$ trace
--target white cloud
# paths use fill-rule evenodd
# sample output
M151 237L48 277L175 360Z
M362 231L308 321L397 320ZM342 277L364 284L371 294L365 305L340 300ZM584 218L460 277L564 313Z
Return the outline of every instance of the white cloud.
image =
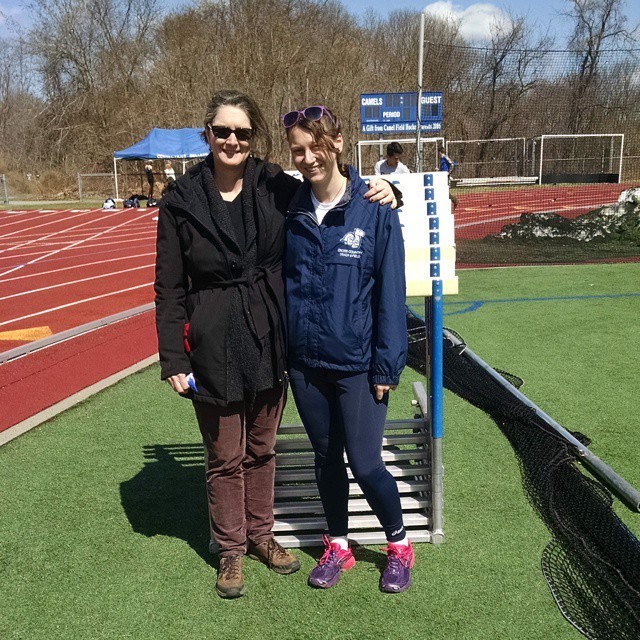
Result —
M495 5L488 3L476 3L465 8L455 4L450 0L441 0L428 4L425 8L425 13L441 18L455 20L460 22L460 35L467 40L472 42L490 39L490 26L496 22L510 21L508 15Z

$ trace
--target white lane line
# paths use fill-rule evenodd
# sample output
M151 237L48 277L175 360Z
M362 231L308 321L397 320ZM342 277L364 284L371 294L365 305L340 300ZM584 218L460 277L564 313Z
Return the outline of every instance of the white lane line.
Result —
M112 225L106 225L100 226L96 225L94 228L68 233L65 240L58 240L57 242L71 241L75 239L86 237L96 232L110 227ZM43 234L26 234L22 236L5 240L0 239L0 244L11 246L19 244L27 240L35 239L37 241L41 240ZM115 237L129 237L143 235L149 236L155 233L155 229L149 229L147 224L144 229L139 226L133 225L131 234L127 232L120 234L115 234Z
M103 260L80 264L30 274L22 275L4 279L0 279L0 284L7 282L46 275L69 270L77 270L96 265L102 265L107 263L144 257L155 256L156 251L145 253L125 256L117 258L112 258Z
M489 219L481 220L477 220L473 222L463 223L457 223L454 225L456 229L465 227L490 224L491 222L495 222L500 221L520 218L520 214L516 214L514 215L502 216Z
M16 249L22 246L27 246L32 244L60 234L66 233L71 230L95 223L95 219L91 219L82 223L56 231L53 231L44 235L22 243L8 249L0 250L0 253ZM106 218L112 217L118 214L113 213L99 220L103 220ZM13 235L21 232L17 231L10 234L6 234L3 238Z
M120 234L114 237L116 239L89 246L101 246L106 247L110 245L136 242L141 244L147 242L155 244L156 236L155 234L145 234L144 236L129 238L123 234ZM57 246L64 246L68 245L70 241L46 241L41 244L35 242L29 246L31 249L36 248L46 249L42 251L40 253ZM83 240L90 240L92 236L87 235ZM16 256L3 256L3 258L8 258L12 259ZM23 257L33 254L22 254ZM3 245L0 241L0 247ZM7 244L8 247L12 245ZM135 236L137 234L131 234Z
M19 269L61 252L72 248L87 241L108 233L113 230L124 226L142 217L142 215L137 218L125 221L118 225L116 225L109 229L97 233L93 236L86 239L79 240L65 247L53 251L43 255L28 262L14 267L0 274L1 277ZM144 216L149 214L144 213Z
M63 287L85 282L118 275L143 269L153 268L154 264L148 264L140 266L109 273L97 275L47 286L20 292L1 297L0 296L0 301L49 290L51 289Z
M54 262L74 260L87 257L94 258L103 255L116 253L123 256L123 258L129 257L127 251L131 247L119 247L103 251L90 251L83 253L73 253L60 256L54 257L45 261L48 266L52 266ZM41 255L43 252L37 252L33 254L26 254L26 256L31 255ZM140 251L149 247L139 247ZM0 256L0 261L3 261L3 256Z
M30 227L23 228L0 236L0 238L4 238L13 235L20 234L24 232L28 232L41 227L50 225L52 221L48 220L43 223ZM75 215L68 216L64 218L55 220L55 222L63 222L67 220L78 218L87 214L73 214ZM47 216L52 216L56 213L67 213L69 210L63 210L48 214L44 214ZM23 222L20 220L16 222ZM102 211L100 210L94 210L97 211Z
M129 240L119 240L102 242L94 244L90 244L84 245L88 248L108 247L114 245L120 245L125 244L136 243L139 245L143 245L147 244L150 246L155 246L156 238L154 234L153 236L146 238L137 238Z
M108 297L135 290L152 285L154 283L150 282L145 284L139 285L116 291L76 301L30 314L9 320L0 322L0 326L4 326L12 323L53 312L59 310L103 298Z
M15 217L19 214L30 214L35 212L32 210L25 210L13 212L11 219L0 217L0 231L4 230L5 228L14 226L19 224L23 225L27 222L30 222L53 216L55 214L39 214L25 219L25 217ZM67 210L62 210L55 212L59 214L68 212ZM0 214L5 213L4 211L0 211Z
M126 251L131 249L129 247L117 247L103 251L94 251L78 254L74 252L60 257L47 260L47 263L63 259L65 260L81 258L87 256L95 257L96 256L105 254L122 253L125 257L129 255ZM23 254L21 257L27 259L33 256L41 256L50 251L40 250ZM16 256L8 255L0 256L0 263L11 261L10 265L15 266ZM135 248L142 250L155 248L155 243L149 242L148 241Z
M43 235L34 233L23 233L24 230L19 230L0 236L0 241L3 246L11 243L11 246L0 251L2 253L24 246L32 245L46 240L57 235L64 234L68 234L68 238L87 236L87 237L98 229L106 229L113 228L95 224L95 222L101 222L116 215L121 212L111 210L108 214L99 218L93 218L83 223ZM132 226L133 234L150 234L148 222L147 223L137 224ZM18 236L17 242L3 240L12 236ZM72 231L90 225L90 229L86 231ZM78 216L71 216L71 217L53 221L56 223L61 222ZM49 226L47 224L38 226ZM38 227L33 227L27 231ZM152 229L151 234L155 233ZM141 218L135 218L136 221Z

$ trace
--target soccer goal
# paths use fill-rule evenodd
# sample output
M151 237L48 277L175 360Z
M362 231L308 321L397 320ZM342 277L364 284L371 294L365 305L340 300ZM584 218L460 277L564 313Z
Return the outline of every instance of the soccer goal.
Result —
M455 172L452 177L454 181L462 186L466 184L470 186L486 184L507 184L537 181L535 172L531 172L530 166L527 160L527 141L525 137L482 139L474 140L458 140L448 141L445 146L447 154L454 162L456 166Z
M104 199L108 197L114 197L116 193L115 182L115 178L113 173L99 173L85 174L77 173L78 183L78 199L81 200L84 198L93 198Z
M615 133L613 134L563 134L543 135L533 139L531 157L536 166L540 184L547 183L620 183L623 165L624 134Z
M396 139L361 140L357 142L355 153L355 163L360 175L373 175L375 164L386 157L386 151L387 145L393 142L397 142L401 144L404 150L402 162L413 172L432 171L438 169L438 148L444 145L444 137L424 138L420 137L422 167L416 167L416 138Z

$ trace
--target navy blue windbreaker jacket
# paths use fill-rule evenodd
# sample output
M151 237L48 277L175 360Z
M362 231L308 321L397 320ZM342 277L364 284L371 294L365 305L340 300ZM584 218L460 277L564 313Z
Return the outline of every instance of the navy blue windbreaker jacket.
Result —
M325 215L322 224L318 225L311 199L310 184L305 180L290 204L285 223L286 235L285 265L289 359L291 363L301 362L311 367L354 372L369 371L371 384L397 384L407 357L407 335L405 311L406 288L404 266L404 245L398 215L388 207L369 202L362 197L368 187L353 168L349 166L349 179L344 196L337 206Z

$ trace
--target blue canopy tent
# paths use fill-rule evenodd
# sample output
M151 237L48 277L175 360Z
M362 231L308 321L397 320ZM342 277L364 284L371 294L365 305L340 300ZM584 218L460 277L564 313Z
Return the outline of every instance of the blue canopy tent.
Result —
M202 158L207 156L209 152L209 147L203 140L201 136L202 129L196 128L166 129L153 128L143 139L128 148L114 152L114 170L116 198L120 197L118 196L117 160L183 159L183 172L185 171L186 159Z

